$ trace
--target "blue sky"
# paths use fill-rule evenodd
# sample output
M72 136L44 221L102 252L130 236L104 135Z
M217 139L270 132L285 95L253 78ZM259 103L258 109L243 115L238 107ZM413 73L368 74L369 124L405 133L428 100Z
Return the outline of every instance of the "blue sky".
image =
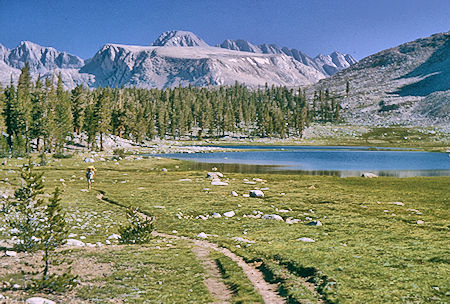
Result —
M104 1L66 0L0 0L0 43L9 48L14 48L23 40L29 40L42 45L51 46L85 58L91 57L106 43L149 45L164 31L178 29L192 31L212 46L226 39L245 39L257 44L264 43L272 43L302 50L311 56L336 50L350 54L359 59L384 49L418 38L450 30L450 0L285 0L281 1L255 0L193 0L189 1L167 0L163 1L157 0L142 1L126 0L119 1L113 0Z

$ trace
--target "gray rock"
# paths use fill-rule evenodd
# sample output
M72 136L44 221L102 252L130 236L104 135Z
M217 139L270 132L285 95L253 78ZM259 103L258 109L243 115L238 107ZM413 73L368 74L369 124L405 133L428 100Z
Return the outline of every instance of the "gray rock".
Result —
M375 174L370 172L364 172L361 176L361 177L368 178L376 178L379 177Z
M299 240L297 241L308 242L314 242L316 241L312 239L307 237L302 237L296 240Z
M212 215L213 218L221 218L221 214L214 212Z
M237 197L239 196L237 192L233 191L231 192L232 196Z
M211 185L218 186L228 186L228 183L217 180L213 180L212 182L211 180Z
M235 212L233 211L228 211L230 212L225 212L223 215L226 217L231 217L235 216Z
M84 247L85 245L85 243L79 240L73 239L68 239L66 240L66 244L67 246Z
M5 253L5 255L11 257L15 257L17 256L17 252L13 251L11 251L7 250Z
M113 234L107 237L109 238L106 239L111 240L117 240L121 238L121 236L117 234Z
M261 198L264 197L264 193L260 190L250 190L249 195L251 197L257 198Z
M283 218L281 216L274 214L266 214L261 217L263 219L272 220L283 221Z
M94 159L87 157L84 159L85 164L86 163L94 163L95 162Z
M233 237L232 239L239 242L250 243L255 243L255 241L252 241L244 238L238 237Z
M196 236L199 238L205 239L208 238L207 234L203 232L200 233Z
M55 302L41 297L33 297L28 299L27 298L26 303L29 304L56 304Z
M208 172L206 178L212 179L223 178L223 174L220 172Z
M162 168L161 171L163 172L167 172L168 171L167 168Z

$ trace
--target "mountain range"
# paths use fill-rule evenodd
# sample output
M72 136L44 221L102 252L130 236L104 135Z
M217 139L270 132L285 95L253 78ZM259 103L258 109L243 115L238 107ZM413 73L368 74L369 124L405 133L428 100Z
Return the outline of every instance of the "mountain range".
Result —
M329 55L322 55L312 58L295 49L281 48L272 44L265 44L257 47L246 41L240 40L227 40L219 46L213 47L191 32L183 31L169 31L160 35L151 46L138 46L114 44L106 44L90 59L84 60L77 56L48 47L44 47L28 41L21 42L19 46L10 50L0 44L0 84L8 85L12 77L16 82L21 68L28 62L32 76L36 78L38 74L45 78L61 72L65 88L72 88L78 84L83 84L89 87L112 86L110 87L133 86L145 88L160 88L191 85L200 86L230 85L236 82L243 83L251 87L270 85L301 86L313 84L356 62L350 55L345 55L335 52Z

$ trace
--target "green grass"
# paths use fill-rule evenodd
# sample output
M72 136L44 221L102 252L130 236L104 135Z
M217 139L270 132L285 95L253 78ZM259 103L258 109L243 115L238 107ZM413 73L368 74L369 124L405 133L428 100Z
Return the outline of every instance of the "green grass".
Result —
M223 187L212 186L204 177L206 172L191 171L186 163L162 159L145 159L140 161L123 160L117 165L112 161L96 163L97 173L94 188L104 190L107 197L129 206L137 206L156 217L155 228L159 231L169 233L177 229L178 234L194 238L200 232L211 234L208 240L223 245L249 260L264 260L284 278L286 295L292 297L292 301L310 297L305 290L294 291L299 278L310 280L316 285L316 291L331 303L446 303L450 294L448 274L449 270L450 177L380 178L374 179L266 174L225 174L231 185ZM206 301L209 296L201 283L202 269L184 244L178 242L175 248L153 255L152 247L124 247L117 256L107 252L99 256L134 265L158 266L161 271L153 273L150 281L143 280L143 272L133 269L118 269L116 275L119 279L107 279L110 292L82 289L77 291L85 298L96 297L100 299L120 297L131 289L131 282L142 279L138 289L146 291L138 296L143 299L150 296L153 286L146 287L145 282L160 281L166 277L163 269L171 270L175 252L180 256L178 268L191 265L186 278L191 278L191 286L197 286L191 294L175 283L185 278L183 273L171 271L171 279L154 299L169 299L174 293L190 302L189 294L200 302ZM61 160L41 169L45 171L47 190L59 184L64 190L64 204L67 211L82 213L80 224L71 223L74 233L85 235L88 242L105 242L106 236L117 232L118 224L124 221L126 213L118 207L96 198L97 192L81 192L87 186L83 176L85 165L78 156ZM300 219L300 223L295 224L245 217L255 211ZM256 187L270 187L264 199L245 198L241 195ZM18 182L8 170L18 170L10 160L8 167L2 167L0 179L14 185ZM232 210L236 212L236 217L202 220L195 217L216 212L223 213ZM243 183L244 178L251 179L256 177L266 180L265 184L248 185ZM307 226L308 218L319 220L324 224L320 227ZM240 243L231 239L238 236L251 240L256 243ZM315 243L305 243L298 241L301 236L314 239ZM308 276L303 272L312 268L315 272ZM239 197L230 196L232 190L239 192ZM190 178L192 182L179 182L184 178ZM391 202L403 202L404 206L395 205ZM424 220L424 225L418 225L416 220ZM164 166L169 172L160 171ZM276 210L289 210L284 213Z
M196 260L187 242L159 239L155 239L151 243L141 246L124 246L118 250L109 250L93 253L88 256L95 258L100 263L108 263L113 265L111 274L107 276L98 278L92 281L100 283L98 286L92 285L80 288L77 294L80 298L94 302L109 303L109 299L121 300L127 303L157 303L210 303L212 299L203 283L204 275L202 266Z

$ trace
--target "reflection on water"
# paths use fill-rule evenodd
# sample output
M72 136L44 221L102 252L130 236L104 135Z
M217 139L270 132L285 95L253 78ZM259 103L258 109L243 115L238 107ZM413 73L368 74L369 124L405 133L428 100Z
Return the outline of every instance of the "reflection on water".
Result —
M371 172L381 176L409 177L416 176L450 176L450 159L446 153L435 153L427 152L390 150L386 151L375 151L371 148L365 147L293 147L265 146L264 149L248 151L183 154L164 154L159 156L184 160L193 162L192 167L202 170L210 170L213 166L224 172L255 173L268 173L273 172L287 174L328 175L344 177L359 176L364 172ZM248 149L256 149L261 148L254 146L244 146Z
M214 168L221 172L228 173L262 174L265 173L290 174L295 175L322 175L344 177L360 177L363 173L368 171L354 170L350 171L346 170L336 170L332 171L328 170L314 170L310 171L300 170L288 170L284 167L280 166L260 165L223 163L212 163L192 162L190 161L189 167L194 170L203 170L210 171ZM379 176L398 177L400 178L422 176L450 176L450 170L380 170L369 170Z

